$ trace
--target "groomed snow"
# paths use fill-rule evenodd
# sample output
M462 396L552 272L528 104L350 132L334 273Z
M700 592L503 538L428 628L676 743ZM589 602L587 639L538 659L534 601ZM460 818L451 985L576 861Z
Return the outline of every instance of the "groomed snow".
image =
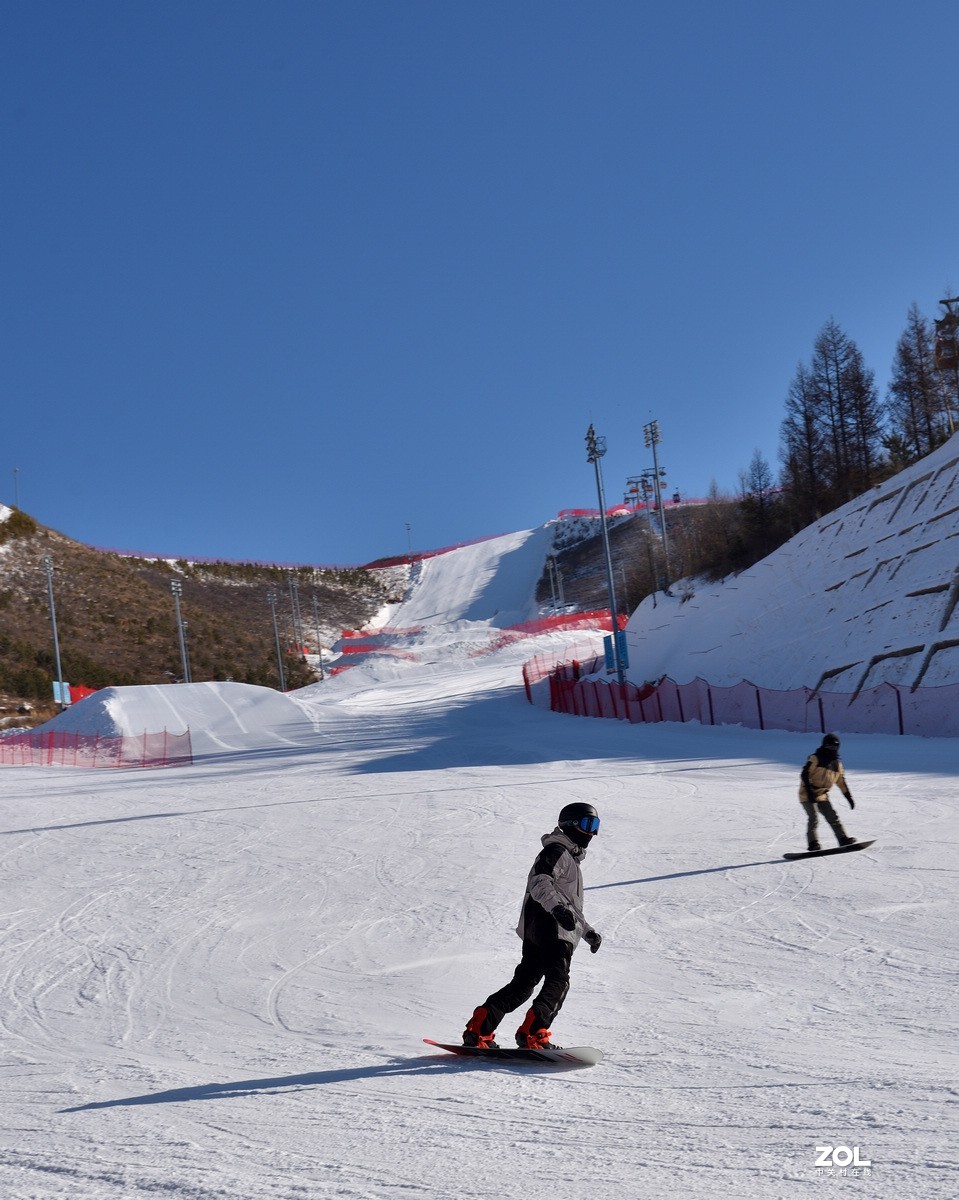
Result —
M189 728L195 757L315 743L314 724L293 695L283 694L269 688L228 682L206 682L183 686L153 685L102 689L71 707L46 724L45 729L106 736L134 736L166 730L175 734Z
M149 770L0 769L0 851L3 869L0 1197L8 1200L274 1200L547 1197L553 1200L840 1196L952 1199L959 1189L956 921L959 751L952 740L847 735L842 749L857 807L841 811L849 831L877 842L859 855L786 863L781 854L804 844L797 772L816 740L802 735L686 725L641 726L560 716L526 704L518 673L523 659L563 638L538 639L475 658L505 613L530 615L532 564L544 554L544 539L518 534L513 553L473 548L459 587L452 554L422 576L391 623L420 626L420 663L374 660L289 697L227 684L117 690L86 710L90 723L129 733L188 721L200 754L192 768ZM422 1045L422 1036L456 1040L471 1009L508 978L519 950L513 930L528 868L560 806L575 799L596 803L604 825L585 862L587 915L605 937L599 954L576 953L570 997L553 1030L558 1043L598 1045L607 1056L597 1068L573 1071L457 1060ZM871 1167L816 1166L824 1146L854 1149ZM85 702L59 720L83 721Z

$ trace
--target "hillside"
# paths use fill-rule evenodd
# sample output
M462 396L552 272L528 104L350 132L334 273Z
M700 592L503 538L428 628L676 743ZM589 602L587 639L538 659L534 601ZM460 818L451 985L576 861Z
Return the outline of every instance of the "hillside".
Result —
M63 672L67 682L95 687L167 683L181 677L181 663L171 582L182 584L181 610L187 629L191 673L194 680L232 680L275 687L277 683L276 649L268 591L276 590L278 621L283 648L293 646L290 580L296 578L305 642L312 653L318 637L312 602L316 595L320 641L327 650L344 629L364 624L403 587L405 567L388 571L269 567L255 564L174 562L134 558L95 550L30 520L24 513L10 524L11 509L0 510L0 693L8 710L26 701L52 712L52 680L56 678L44 556L50 556L54 567L54 593ZM297 655L287 655L288 686L302 686L316 677Z
M487 626L477 644L489 645L489 633L553 611L554 598L570 613L607 608L608 593L599 522L590 514L564 515L536 529L479 542L399 565L339 570L141 559L90 549L9 509L0 509L0 709L0 722L16 722L10 713L27 700L38 710L19 721L31 724L52 715L53 652L43 556L51 556L64 677L71 683L97 687L159 684L178 680L182 671L170 583L180 581L193 680L277 685L276 649L267 592L275 590L282 646L294 645L290 579L297 581L304 641L311 652L318 638L328 658L344 629L464 622ZM679 683L700 677L720 686L744 679L771 688L815 687L847 693L885 682L931 685L953 681L959 673L958 581L954 547L959 536L959 437L802 532L751 568L720 581L681 579L663 594L661 542L644 514L618 515L609 522L616 597L628 614L629 675L636 683L669 675ZM729 501L670 511L671 560L676 570L736 534L736 505ZM315 681L315 665L286 654L286 685L293 690ZM390 638L393 657L423 661L422 638L401 633ZM425 656L439 654L434 632ZM557 564L555 581L545 567L549 559Z
M959 680L959 434L926 457L802 531L751 569L715 585L693 580L673 586L671 596L645 600L631 616L627 629L631 678L640 681L667 675L681 684L698 677L720 686L745 680L774 689L806 687L851 693L886 682L929 687Z
M46 577L41 560L48 554L54 563L54 592L64 678L94 688L168 683L180 679L181 666L171 582L182 583L181 611L186 625L193 681L235 681L277 687L276 650L267 592L276 591L278 620L283 648L294 645L290 578L296 578L305 644L312 656L318 638L311 599L316 595L321 647L329 656L344 629L360 629L377 619L393 619L411 579L408 564L341 569L272 567L265 565L142 558L97 550L37 524L31 517L0 506L0 707L8 715L27 702L35 712L14 723L31 724L53 714L52 681L56 678ZM498 628L551 609L552 595L544 561L553 552L562 578L566 607L577 612L607 607L608 595L598 520L589 516L550 521L536 532L535 553L524 552L523 608L515 608L515 580L495 583L483 564L475 578L475 612L495 614ZM640 515L613 520L611 539L626 602L639 601L653 585L648 521ZM417 561L413 578L469 575L474 548L466 546ZM287 687L302 687L315 680L315 667L290 654L285 661ZM402 620L414 624L423 614L417 601ZM435 598L443 594L442 586L417 592Z

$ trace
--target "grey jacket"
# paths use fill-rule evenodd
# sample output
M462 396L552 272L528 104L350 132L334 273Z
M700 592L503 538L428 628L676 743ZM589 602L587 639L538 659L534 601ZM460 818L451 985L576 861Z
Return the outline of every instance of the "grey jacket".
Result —
M517 931L520 937L544 948L564 942L574 949L584 935L593 930L583 915L583 883L580 865L587 851L577 846L558 826L553 832L542 837L543 849L537 857L529 874ZM575 928L568 931L561 927L552 915L552 909L560 904L572 913L576 922Z

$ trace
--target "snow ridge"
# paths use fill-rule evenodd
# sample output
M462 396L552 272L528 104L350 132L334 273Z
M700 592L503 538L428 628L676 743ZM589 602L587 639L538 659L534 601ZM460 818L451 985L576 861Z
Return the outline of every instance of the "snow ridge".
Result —
M647 599L631 617L627 627L634 682L666 675L685 683L698 676L717 686L730 686L745 678L760 686L785 690L803 686L852 693L886 682L913 687L953 683L959 676L959 441L956 436L927 458L808 528L750 570L719 585L677 589L674 597Z

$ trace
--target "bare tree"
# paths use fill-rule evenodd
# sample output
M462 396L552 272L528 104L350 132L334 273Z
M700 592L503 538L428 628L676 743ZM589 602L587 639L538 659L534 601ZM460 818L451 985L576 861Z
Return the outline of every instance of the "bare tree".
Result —
M800 363L789 389L786 402L786 415L781 426L780 456L782 463L782 482L793 516L794 525L799 528L820 516L825 509L828 486L822 468L824 453L824 435L819 414L819 402L809 368Z
M855 344L831 318L816 337L810 365L799 367L787 394L786 413L782 426L780 454L783 464L783 486L788 494L795 519L802 525L858 494L876 482L881 470L883 413L872 372L866 368L863 357Z
M905 451L905 462L914 461L928 453L943 441L946 435L945 403L942 393L942 378L936 369L934 355L934 336L932 323L922 315L914 302L908 312L906 328L897 343L887 401L890 425L887 450L901 443Z

